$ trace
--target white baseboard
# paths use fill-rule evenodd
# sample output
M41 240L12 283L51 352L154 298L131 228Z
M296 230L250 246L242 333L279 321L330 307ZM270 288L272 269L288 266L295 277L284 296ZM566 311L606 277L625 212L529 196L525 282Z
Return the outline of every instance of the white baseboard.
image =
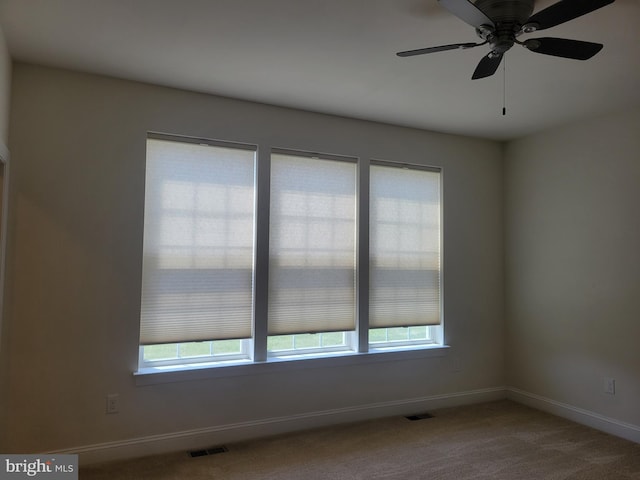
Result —
M513 387L507 387L507 398L514 401L567 419L586 426L638 443L640 443L640 426L624 422L590 411L584 409L560 402Z
M214 426L197 429L83 446L46 453L61 454L78 454L81 465L146 456L178 451L186 451L221 445L233 442L319 427L397 415L405 415L421 413L427 410L451 407L497 400L506 398L506 387L495 387L476 390L355 406L282 417L278 417L239 423Z

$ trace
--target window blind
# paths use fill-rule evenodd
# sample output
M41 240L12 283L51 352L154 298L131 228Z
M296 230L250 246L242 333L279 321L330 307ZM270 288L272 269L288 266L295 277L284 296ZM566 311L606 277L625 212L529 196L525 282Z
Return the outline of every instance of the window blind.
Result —
M356 166L355 162L273 153L271 167L270 248L268 334L273 335L355 330L355 316Z
M372 164L370 171L370 299L369 320L370 328L428 325L440 324L440 173L436 171L403 168Z
M208 145L150 137L147 142L141 319L140 345L207 340L250 338L252 329L254 227L255 150L216 145Z

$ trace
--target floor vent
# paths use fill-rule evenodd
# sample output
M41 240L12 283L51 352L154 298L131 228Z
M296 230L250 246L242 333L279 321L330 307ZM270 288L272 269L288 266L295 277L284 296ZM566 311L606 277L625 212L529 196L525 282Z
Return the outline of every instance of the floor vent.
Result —
M228 451L227 447L223 446L219 446L221 447L214 447L207 449L190 451L189 454L192 457L198 457L217 454L221 453L228 452Z
M414 421L432 418L434 416L428 413L423 413L421 414L413 415L405 417L406 418L411 421Z

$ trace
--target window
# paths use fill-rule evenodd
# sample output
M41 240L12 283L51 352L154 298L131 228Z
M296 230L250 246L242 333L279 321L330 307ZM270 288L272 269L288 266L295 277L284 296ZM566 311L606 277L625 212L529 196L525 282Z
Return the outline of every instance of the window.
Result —
M370 170L370 259L369 266L370 284L369 333L371 346L378 346L438 342L438 330L434 327L441 323L440 290L440 219L440 174L438 170L412 168L383 164L372 164Z
M147 142L147 151L140 343L143 347L141 355L143 362L177 360L214 356L220 351L241 356L247 348L240 345L240 339L250 339L252 334L253 298L255 149L221 144L204 144L151 136ZM192 342L206 342L199 345ZM178 343L184 345L166 346Z
M377 162L365 166L353 158L274 150L268 158L270 175L259 177L269 191L269 201L257 206L257 147L150 134L147 141L147 153L139 368L186 367L197 364L225 365L277 358L290 359L414 348L442 344L440 273L441 202L439 170ZM357 205L368 199L358 197L358 178L369 178L368 194L369 218L359 218ZM368 295L359 298L357 281L359 269L369 280ZM356 262L359 242L368 242L369 257ZM256 277L255 264L265 265L265 271ZM268 234L258 234L257 225L268 226ZM256 288L263 292L265 300L256 302ZM368 308L357 308L368 296ZM255 238L266 239L259 249ZM359 231L365 224L369 231Z
M288 349L273 336L294 335L290 351L300 350L296 344L318 349L328 343L335 347L349 348L348 333L356 329L355 281L356 263L356 165L355 161L305 157L284 153L274 153L271 158L271 175L268 333L270 337L269 351L283 353ZM330 337L327 332L340 332ZM318 334L305 337L299 334Z

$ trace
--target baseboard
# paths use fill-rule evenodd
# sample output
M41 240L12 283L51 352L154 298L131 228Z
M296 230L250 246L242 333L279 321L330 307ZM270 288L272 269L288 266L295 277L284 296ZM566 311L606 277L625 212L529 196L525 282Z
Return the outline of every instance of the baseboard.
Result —
M590 411L584 409L560 402L513 387L507 387L507 398L514 401L548 413L556 415L586 426L638 443L640 443L640 426L635 425L624 422Z
M495 387L469 391L355 406L282 417L278 417L239 423L214 426L197 429L84 446L47 453L58 454L78 454L81 465L133 458L178 451L184 451L220 445L227 443L338 424L397 415L405 415L419 413L430 410L504 399L506 395L505 387Z

